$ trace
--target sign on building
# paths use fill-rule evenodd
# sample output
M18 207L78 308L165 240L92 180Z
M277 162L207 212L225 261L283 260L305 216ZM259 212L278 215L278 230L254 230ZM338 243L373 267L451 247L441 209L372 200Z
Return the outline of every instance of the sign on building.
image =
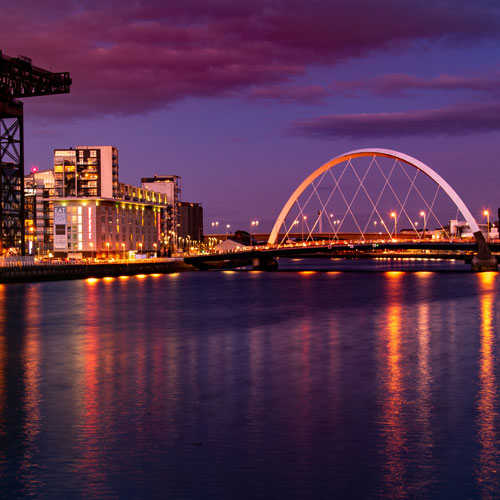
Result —
M67 250L67 236L66 213L66 207L62 206L54 206L54 250Z

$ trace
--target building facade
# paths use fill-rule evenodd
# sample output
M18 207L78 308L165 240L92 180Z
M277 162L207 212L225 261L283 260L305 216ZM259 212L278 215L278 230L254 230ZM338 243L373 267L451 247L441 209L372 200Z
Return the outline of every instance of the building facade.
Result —
M25 185L26 211L26 241L29 254L42 256L46 255L82 257L121 258L137 255L165 255L176 251L180 241L180 233L184 224L181 219L180 177L160 175L142 179L141 187L119 183L118 150L112 146L78 146L74 148L54 150L54 170L42 172L32 172L26 179ZM201 233L199 226L193 233L203 234L201 218Z
M31 173L25 177L25 223L26 253L29 255L37 255L42 256L53 250L53 205L52 198L54 194L54 170L38 171L34 168Z

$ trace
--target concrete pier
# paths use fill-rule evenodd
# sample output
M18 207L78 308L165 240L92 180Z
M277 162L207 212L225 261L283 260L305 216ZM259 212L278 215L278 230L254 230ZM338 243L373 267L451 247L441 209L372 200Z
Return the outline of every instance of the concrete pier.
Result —
M129 262L94 264L68 264L56 265L52 264L42 265L25 265L0 267L0 283L14 283L44 281L66 280L124 276L130 276L140 274L153 274L157 273L162 274L173 273L196 270L196 268L179 260L174 261L152 262Z
M496 257L492 254L490 249L486 241L482 232L479 231L473 234L476 239L478 247L478 253L473 258L471 262L471 268L473 272L498 271L498 261Z

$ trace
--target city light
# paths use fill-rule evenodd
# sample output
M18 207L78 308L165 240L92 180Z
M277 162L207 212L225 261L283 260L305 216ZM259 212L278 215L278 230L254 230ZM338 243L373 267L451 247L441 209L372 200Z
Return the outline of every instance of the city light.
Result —
M397 234L397 219L396 212L392 211L390 215L394 218L394 238L396 238Z
M483 213L483 215L487 217L487 239L489 242L489 235L490 231L489 226L490 226L489 219L489 212L488 210L484 210Z
M252 236L254 227L257 228L259 223L259 221L251 221L251 225L250 240L250 246L252 246Z

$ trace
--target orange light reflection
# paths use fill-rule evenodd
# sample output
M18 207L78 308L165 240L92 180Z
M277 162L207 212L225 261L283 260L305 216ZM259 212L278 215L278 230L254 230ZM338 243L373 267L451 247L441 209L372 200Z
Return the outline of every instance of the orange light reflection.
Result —
M480 446L477 475L478 485L481 492L481 498L497 498L500 485L500 480L498 474L498 460L499 448L497 438L497 409L498 405L496 392L494 342L494 318L495 296L496 292L495 283L498 273L487 272L479 274L481 294L480 298L481 326L480 332L481 340L480 354L478 408L478 438Z
M386 315L387 323L381 332L384 347L380 355L382 381L384 386L382 405L382 430L386 440L385 453L385 472L383 476L383 492L385 497L396 498L404 498L406 490L405 479L405 467L403 457L405 442L403 412L406 403L403 393L403 382L401 364L401 343L402 307L400 302L401 284L401 279L405 272L398 271L389 271L385 273L387 279L387 311Z

